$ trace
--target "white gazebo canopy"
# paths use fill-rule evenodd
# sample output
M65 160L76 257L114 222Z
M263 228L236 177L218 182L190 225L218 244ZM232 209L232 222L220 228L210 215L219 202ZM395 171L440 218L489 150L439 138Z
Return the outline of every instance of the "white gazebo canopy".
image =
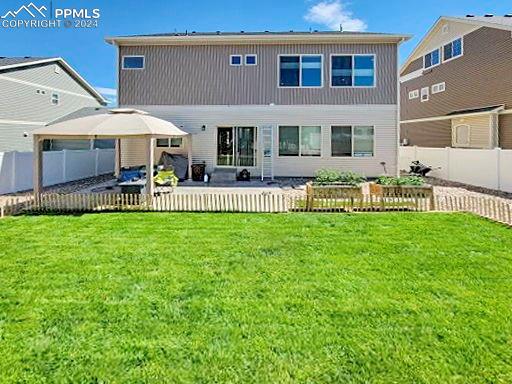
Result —
M46 139L67 139L71 140L82 139L116 139L116 176L119 172L120 166L120 138L147 138L148 142L147 167L147 176L152 175L151 171L154 166L154 150L155 138L178 137L188 136L188 176L191 177L192 154L192 143L190 134L181 130L172 123L152 116L146 112L134 109L119 109L108 110L104 113L68 120L38 128L33 131L34 145L34 193L39 194L42 189L42 142ZM147 177L147 193L152 195L154 188L152 177Z

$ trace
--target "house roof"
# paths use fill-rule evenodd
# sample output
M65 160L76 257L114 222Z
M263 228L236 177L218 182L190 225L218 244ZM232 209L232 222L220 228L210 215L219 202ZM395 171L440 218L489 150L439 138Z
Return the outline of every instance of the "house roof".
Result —
M107 100L91 85L61 57L0 57L0 72L7 70L15 69L37 65L41 65L51 63L58 63L79 83L94 97L103 105L107 105Z
M497 112L503 109L505 105L493 105L495 106L490 106L478 108L459 110L453 111L447 114L446 116L464 115L469 114L479 113L486 112Z
M512 31L512 13L511 15L499 16L490 15L484 16L467 15L465 16L441 16L434 24L418 44L416 47L403 64L401 68L401 73L413 61L426 43L437 31L439 24L446 22L457 22L475 26L476 27L488 27Z
M312 42L332 42L349 40L350 41L360 41L393 42L398 43L410 39L411 35L384 33L341 31L322 31L315 30L311 31L265 31L253 32L249 31L231 32L224 32L220 31L212 32L181 32L135 35L108 37L104 40L110 44L121 45L141 44L139 43L152 44L160 44L162 43L180 45L178 44L227 44L268 43L278 43L301 42L305 41Z

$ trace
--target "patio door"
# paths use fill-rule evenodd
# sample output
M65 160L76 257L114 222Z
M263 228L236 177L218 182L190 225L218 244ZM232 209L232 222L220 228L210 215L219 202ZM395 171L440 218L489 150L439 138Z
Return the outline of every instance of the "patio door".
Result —
M256 166L256 127L218 127L217 134L217 166L223 166L252 167Z

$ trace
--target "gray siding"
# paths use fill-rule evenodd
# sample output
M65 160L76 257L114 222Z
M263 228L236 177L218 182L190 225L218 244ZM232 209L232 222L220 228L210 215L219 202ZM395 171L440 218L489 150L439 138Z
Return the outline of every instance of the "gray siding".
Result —
M47 123L84 107L100 107L100 103L70 75L63 68L59 74L55 73L55 62L47 65L0 72L0 151L19 150L32 150L32 140L23 136L24 131L28 133L42 124ZM60 102L57 106L51 104L51 95L54 91L59 94ZM45 95L35 93L38 89L47 91Z
M418 123L401 124L401 141L406 138L408 139L408 144L424 147L431 147L438 148L451 147L452 141L452 135L451 120L443 120L441 121L434 121Z
M277 105L296 105L319 104L337 105L364 104L397 104L397 44L289 44L285 45L232 45L188 46L120 46L119 55L145 55L145 70L119 70L119 105L267 105L273 103ZM363 53L376 55L376 88L330 88L330 54L346 54ZM278 54L323 54L323 88L278 88ZM229 57L233 54L258 54L258 65L235 67L229 65Z

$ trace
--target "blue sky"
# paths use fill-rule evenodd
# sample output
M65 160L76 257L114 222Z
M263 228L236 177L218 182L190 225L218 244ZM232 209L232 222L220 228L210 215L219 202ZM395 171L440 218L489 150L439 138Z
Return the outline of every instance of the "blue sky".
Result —
M420 39L440 15L456 15L493 13L499 15L512 12L512 0L433 0L429 2L413 0L390 0L386 1L364 0L323 0L224 0L220 1L204 0L153 0L149 1L133 0L53 0L53 8L100 8L101 14L98 29L0 29L0 56L62 56L94 86L106 89L107 96L111 96L108 88L115 88L115 49L104 42L104 36L181 31L211 31L306 30L310 28L323 30L336 29L341 21L347 29L380 32L395 32L413 34L414 39L401 47L401 59L405 59ZM12 9L16 9L31 1L1 0L0 5L0 16ZM36 6L49 5L49 0L32 0Z

